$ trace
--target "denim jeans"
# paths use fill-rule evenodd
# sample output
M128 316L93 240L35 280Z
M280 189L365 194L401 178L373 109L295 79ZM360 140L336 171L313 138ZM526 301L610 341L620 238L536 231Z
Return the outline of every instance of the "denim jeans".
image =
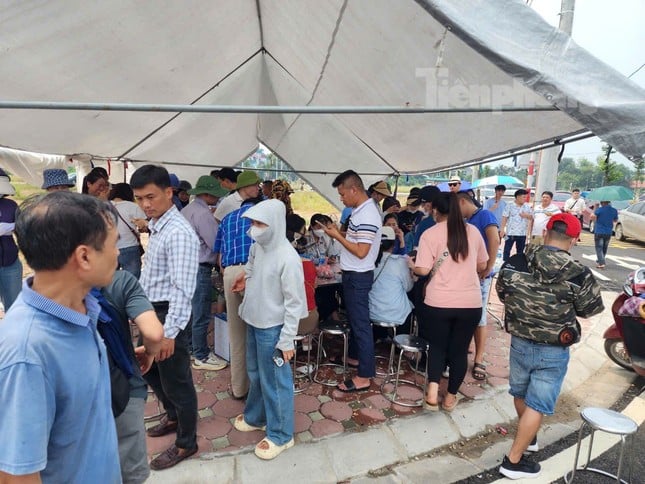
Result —
M482 312L480 320L478 326L482 327L487 325L487 308L493 277L489 277L480 281L480 286L482 297Z
M141 273L141 258L138 244L137 246L126 247L121 249L118 258L119 269L126 270L132 274L138 279Z
M162 403L169 419L178 422L177 434L175 445L180 448L187 449L192 449L197 446L196 435L197 417L197 398L190 365L190 356L188 346L188 339L186 331L182 329L175 338L175 346L173 355L169 358L162 361L153 363L151 368L143 377L154 391L156 396ZM167 303L153 303L157 316L163 325L169 308Z
M503 255L503 261L505 262L509 259L511 251L514 243L515 245L517 254L520 254L524 252L526 241L526 236L507 236L504 244Z
M342 276L342 282L345 305L351 329L348 353L349 357L358 360L358 376L365 378L375 377L375 358L373 334L369 313L369 295L373 282L373 271L363 272L343 271Z
M596 251L597 264L606 265L605 257L607 253L608 248L611 237L611 234L594 234L595 251Z
M548 415L553 415L556 403L566 373L569 360L569 348L559 346L536 343L532 341L514 336L511 339L510 360L509 393L516 398L524 399L526 405L536 411Z
M282 325L262 329L247 325L246 349L246 364L250 384L244 412L244 419L246 423L259 427L266 424L266 434L270 441L277 445L283 445L293 439L294 425L294 406L293 381L290 363L286 362L280 367L275 364L272 357L280 336Z
M210 351L207 341L207 333L211 315L212 281L211 283L212 266L208 266L200 264L198 268L196 288L192 300L192 351L196 359L203 360L207 359Z
M5 312L6 312L16 299L22 288L23 267L18 257L15 262L8 266L0 267L0 297L2 300Z

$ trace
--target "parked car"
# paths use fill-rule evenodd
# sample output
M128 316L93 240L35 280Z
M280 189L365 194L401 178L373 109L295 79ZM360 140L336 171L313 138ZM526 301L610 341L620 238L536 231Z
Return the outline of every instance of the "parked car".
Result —
M615 227L615 231L616 237L620 240L624 240L628 237L644 242L645 242L645 201L643 201L630 206L619 213L618 222Z
M591 219L591 214L599 207L600 203L599 201L586 201L586 205L582 213L582 228L588 228L589 232L593 233L594 229L595 221ZM623 210L630 206L630 201L615 201L610 203L619 213Z
M556 191L553 196L552 203L555 205L562 211L564 210L564 205L565 203L571 196L570 192L562 191Z

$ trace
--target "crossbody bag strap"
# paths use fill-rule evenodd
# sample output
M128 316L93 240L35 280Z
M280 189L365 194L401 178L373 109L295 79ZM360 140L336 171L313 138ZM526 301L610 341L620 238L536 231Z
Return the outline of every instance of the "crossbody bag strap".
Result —
M118 217L125 223L129 230L130 230L137 240L137 241L141 246L141 241L140 236L137 231L134 230L121 215L118 210L116 210Z
M449 255L449 253L448 249L445 249L441 255L435 262L433 266L429 275L429 279L430 279L434 276L445 260Z

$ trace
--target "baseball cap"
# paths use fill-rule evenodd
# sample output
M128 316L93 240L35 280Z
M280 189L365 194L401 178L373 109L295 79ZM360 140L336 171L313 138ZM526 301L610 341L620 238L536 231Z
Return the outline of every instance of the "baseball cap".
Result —
M441 193L439 189L435 186L430 185L422 188L419 193L419 199L423 202L434 202L437 196Z
M179 187L179 179L177 175L173 173L171 173L169 174L170 182L170 186L174 189L172 190L177 190Z
M261 181L256 172L254 171L246 170L239 174L237 178L237 183L236 188L238 189L253 185L258 185Z
M579 220L571 214L567 213L559 213L551 216L546 226L547 230L552 230L566 235L571 238L578 238L582 228ZM562 222L556 225L556 222Z
M395 240L395 233L393 228L389 226L383 226L382 229L382 240Z

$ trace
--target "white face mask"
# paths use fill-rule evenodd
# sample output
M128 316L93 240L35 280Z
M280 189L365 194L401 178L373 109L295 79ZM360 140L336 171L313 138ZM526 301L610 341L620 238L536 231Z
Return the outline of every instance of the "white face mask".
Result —
M323 237L325 233L325 231L321 229L315 229L314 231L313 229L313 234L318 237Z
M249 229L248 234L252 239L261 244L269 241L271 237L271 233L268 227L263 227L253 226Z

